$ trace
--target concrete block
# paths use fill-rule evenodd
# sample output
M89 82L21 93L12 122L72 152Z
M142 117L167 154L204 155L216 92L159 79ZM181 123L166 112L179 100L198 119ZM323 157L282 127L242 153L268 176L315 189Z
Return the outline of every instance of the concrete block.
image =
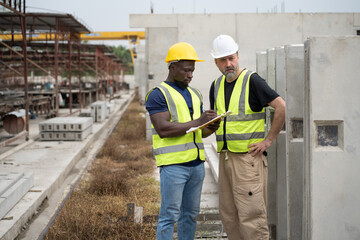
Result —
M40 132L40 140L45 141L53 140L53 132Z
M75 134L74 132L75 138L74 140L78 141L82 141L83 140L92 133L92 125L90 126L86 129L81 132L75 132Z
M91 113L91 109L82 109L79 115L79 117L92 117Z
M93 119L94 117L94 122L100 122L104 120L105 120L107 112L107 108L106 103L105 101L97 101L91 104L91 112Z
M57 132L57 131L61 132L59 131L68 131L68 124L67 126L68 120L70 118L62 117L58 117L53 119L54 121L54 127L53 131Z
M51 118L53 119L49 119L39 123L39 130L40 132L45 131L54 131L54 126L55 118Z
M72 131L83 131L83 130L88 128L89 127L93 124L93 119L88 117L69 117L68 119L67 117L68 131L74 132Z
M109 101L111 102L107 102L108 115L109 114L110 114L114 112L115 106L115 101L113 100Z

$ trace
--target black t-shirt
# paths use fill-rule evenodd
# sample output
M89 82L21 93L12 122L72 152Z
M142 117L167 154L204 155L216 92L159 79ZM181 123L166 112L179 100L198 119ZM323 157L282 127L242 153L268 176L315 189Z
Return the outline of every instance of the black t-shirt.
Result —
M260 112L263 107L267 107L269 103L279 96L266 82L263 78L260 77L257 73L253 73L250 77L249 94L249 104L252 111L256 112ZM231 95L237 80L230 83L225 81L224 92L225 90L225 108L227 112ZM214 110L214 86L215 80L211 85L209 97L210 99L210 108ZM227 149L227 144L225 139L223 149ZM267 155L266 151L264 151L264 155Z
M253 73L250 77L249 94L249 104L252 111L257 112L261 111L263 107L267 107L269 103L279 96L273 89L269 87L269 86L264 79L260 77L257 73ZM225 81L225 106L227 112L231 95L234 87L237 80L230 83ZM214 86L215 80L211 85L209 97L210 99L210 108L214 110Z

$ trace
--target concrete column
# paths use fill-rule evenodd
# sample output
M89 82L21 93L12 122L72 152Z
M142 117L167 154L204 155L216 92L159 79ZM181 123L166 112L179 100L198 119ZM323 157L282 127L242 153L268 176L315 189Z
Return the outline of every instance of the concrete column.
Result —
M266 51L256 52L256 71L260 77L261 75L261 77L266 80L267 78L267 53Z
M268 217L268 223L272 229L276 225L277 219L276 214L277 216L276 209L276 193L277 189L276 176L277 168L276 147L277 141L274 141L273 145L267 150L268 154L267 158L268 162L268 201L267 205ZM275 83L275 50L276 49L272 48L267 50L267 81L270 87L274 89L276 88ZM270 130L271 124L273 114L273 110L269 107L266 111L267 130Z
M360 239L360 210L358 206L360 201L360 177L359 173L360 165L359 157L360 153L360 126L359 121L360 113L359 109L360 97L359 91L360 87L360 64L359 60L360 46L360 38L355 36L345 36L341 37L311 37L305 43L305 116L304 127L305 131L304 140L306 165L305 172L306 193L305 211L307 220L304 239Z
M286 124L287 128L286 135L287 174L288 190L288 220L289 224L288 229L289 239L296 240L300 240L304 239L302 234L303 206L303 199L304 183L303 172L304 168L303 145L303 126L304 104L304 45L289 45L285 47L285 56L286 88Z
M279 134L276 141L276 191L276 215L277 219L276 223L276 239L281 240L288 239L288 203L287 180L287 170L286 147L286 136L285 125L283 129ZM285 99L285 93L286 89L285 82L285 52L284 47L275 48L275 81L276 91L281 97Z

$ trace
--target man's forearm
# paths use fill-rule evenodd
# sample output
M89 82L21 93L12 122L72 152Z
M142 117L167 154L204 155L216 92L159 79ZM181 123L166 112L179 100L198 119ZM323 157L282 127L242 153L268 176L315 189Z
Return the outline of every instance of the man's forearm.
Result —
M273 143L283 127L285 120L285 109L276 109L274 115L274 116L271 127L269 131L267 137L266 135L266 140L271 141L269 142Z

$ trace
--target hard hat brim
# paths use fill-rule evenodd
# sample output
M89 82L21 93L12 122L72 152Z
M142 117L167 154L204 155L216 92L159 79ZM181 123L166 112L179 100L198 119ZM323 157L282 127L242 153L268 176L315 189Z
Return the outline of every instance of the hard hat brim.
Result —
M237 49L236 51L222 54L218 55L211 53L211 56L215 59L217 59L232 55L236 53L237 52L239 51Z
M165 60L166 63L169 63L183 61L190 61L201 62L205 62L205 60L197 59L176 59L172 60Z

